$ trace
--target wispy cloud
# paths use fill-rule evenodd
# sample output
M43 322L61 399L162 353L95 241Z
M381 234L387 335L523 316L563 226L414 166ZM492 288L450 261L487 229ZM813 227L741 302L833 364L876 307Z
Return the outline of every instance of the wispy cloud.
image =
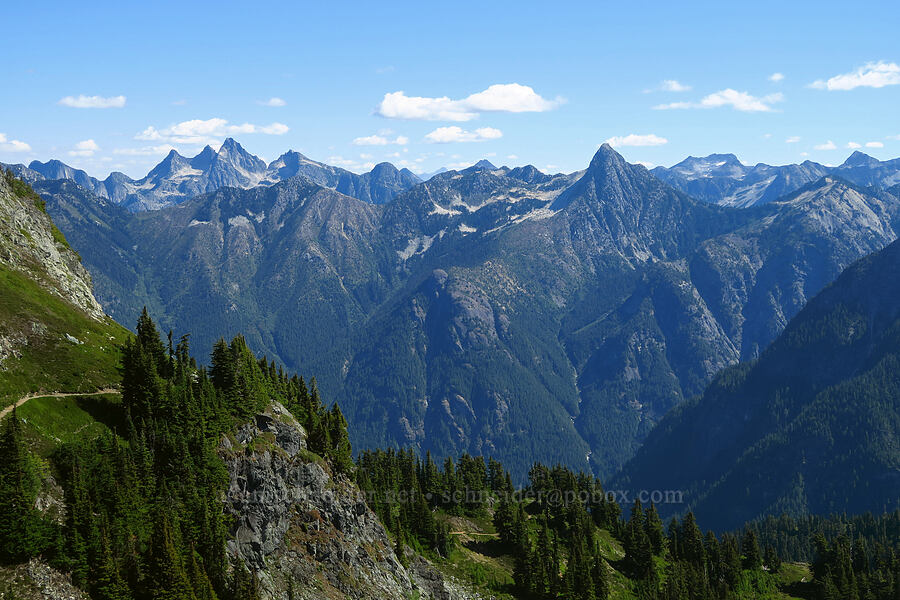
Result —
M30 145L22 141L13 139L12 140L8 139L7 135L3 133L0 133L0 152L15 153L22 153L31 151Z
M858 149L862 147L862 145L856 142L848 142L846 147L849 149Z
M263 106L274 107L281 107L286 106L287 102L281 98L277 97L273 97L269 99L262 101L258 101L258 105L259 104Z
M747 93L729 88L707 95L698 102L676 102L654 106L654 110L689 109L707 109L725 107L730 107L741 112L771 112L775 109L771 105L785 100L783 94L779 93L770 94L762 97L757 97Z
M457 126L448 126L446 127L440 127L429 133L425 136L425 140L432 143L476 142L480 142L502 138L502 131L489 127L479 128L472 131L464 130Z
M877 141L870 141L865 144L865 147L870 148L883 148L884 146L885 145L881 142Z
M664 80L656 87L644 90L644 93L649 93L658 91L671 92L683 92L690 91L692 87L673 79L667 79L669 80Z
M172 144L182 144L197 145L217 143L221 138L241 134L252 134L283 135L289 131L289 127L284 124L275 122L268 125L257 125L246 123L239 125L231 125L227 120L220 118L212 118L205 120L195 119L178 123L159 130L151 125L134 137L138 140L166 142Z
M165 155L176 148L169 144L162 144L164 145L149 146L137 148L119 148L113 150L113 154L129 156L154 156Z
M791 144L793 143L797 143L801 141L801 137L799 136L790 136L792 137L788 137L785 141L785 143Z
M813 88L834 91L846 91L861 87L881 88L887 86L900 84L900 65L882 61L877 62L871 62L851 72L834 76L826 80L818 80L809 85Z
M782 73L778 72L776 72L772 74L768 77L769 82L770 81L776 83L783 81L785 77Z
M635 147L658 146L668 143L668 139L652 134L641 135L635 134L630 134L626 136L615 136L605 140L611 147Z
M69 156L86 157L90 157L100 150L99 145L92 139L77 142L73 150L68 151Z
M354 172L361 173L369 171L375 166L375 163L370 161L362 161L341 157L343 156L330 156L327 160L328 164L340 167Z
M385 135L376 134L368 136L358 137L353 140L351 144L358 146L375 146L398 145L406 145L409 141L407 137L399 135L395 138L391 139Z
M816 145L814 147L815 150L821 150L825 151L838 149L837 148L836 144L830 140L825 143Z
M68 96L64 97L58 101L59 105L75 108L93 108L97 109L116 108L123 108L126 103L126 97L122 95L110 97L80 95L78 96Z
M408 96L402 91L387 93L377 108L375 113L388 118L418 120L469 121L477 118L480 113L489 112L506 112L513 113L550 111L563 103L563 99L548 100L536 93L531 87L515 83L492 85L485 90L459 100L454 100L447 97L424 97Z

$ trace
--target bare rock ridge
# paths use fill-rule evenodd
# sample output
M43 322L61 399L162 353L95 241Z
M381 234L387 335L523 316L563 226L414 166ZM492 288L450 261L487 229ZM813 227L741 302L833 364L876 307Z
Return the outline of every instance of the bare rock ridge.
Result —
M453 600L472 597L419 558L408 570L397 560L390 539L375 514L369 509L360 490L346 478L332 476L326 464L307 450L305 431L287 410L276 402L222 441L220 448L230 479L225 501L227 513L235 517L227 552L237 564L242 563L258 574L264 598L285 599L290 592L297 599L339 598L401 600L412 598Z
M373 204L388 203L398 194L422 181L408 169L398 169L390 163L380 163L367 173L359 174L312 160L295 151L288 151L269 164L247 151L232 138L227 138L218 151L207 145L196 157L188 158L173 150L143 178L135 180L120 172L114 172L102 181L81 170L73 168L58 160L44 162L34 161L27 166L19 164L9 166L17 176L28 182L69 180L76 183L93 194L135 212L158 209L180 203L194 196L227 187L247 189L261 185L271 185L296 176L306 177L318 184Z

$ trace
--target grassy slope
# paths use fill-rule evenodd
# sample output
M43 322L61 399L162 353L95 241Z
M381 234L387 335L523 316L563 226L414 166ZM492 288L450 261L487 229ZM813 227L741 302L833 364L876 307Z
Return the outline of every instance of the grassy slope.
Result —
M0 371L0 408L8 406L25 394L44 391L88 392L110 386L118 386L119 377L116 367L119 361L119 347L129 333L109 317L102 322L95 321L63 300L42 289L32 280L20 273L0 267L0 334L23 334L29 342L20 348L21 356L8 358ZM84 343L79 344L68 340L67 334Z

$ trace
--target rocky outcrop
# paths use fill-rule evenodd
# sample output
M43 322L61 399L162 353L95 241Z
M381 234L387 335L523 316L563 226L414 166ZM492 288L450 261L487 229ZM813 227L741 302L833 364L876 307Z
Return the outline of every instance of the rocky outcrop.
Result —
M242 564L259 574L263 597L277 600L336 598L404 600L411 597L456 600L476 597L446 579L428 563L419 558L408 571L397 559L388 536L375 514L368 507L360 490L345 477L333 475L325 462L307 449L305 430L282 405L274 402L265 412L256 416L222 441L221 450L230 478L225 500L227 513L235 519L227 549L235 567Z
M88 596L73 585L69 577L54 569L40 559L33 559L27 563L11 567L0 568L0 598L14 598L18 600L88 600Z
M93 295L90 276L81 263L78 255L71 250L43 208L43 201L23 184L20 189L15 189L5 177L0 177L0 266L24 273L53 294L69 302L97 320L103 318L103 310ZM0 357L5 352L0 348Z

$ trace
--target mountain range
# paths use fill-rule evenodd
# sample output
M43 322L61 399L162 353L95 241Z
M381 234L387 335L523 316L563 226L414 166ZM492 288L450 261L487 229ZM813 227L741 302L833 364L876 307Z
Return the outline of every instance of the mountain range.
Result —
M900 219L900 200L895 193L853 183L835 175L824 176L775 201L742 210L695 199L603 145L584 172L548 175L532 167L506 168L483 163L464 170L443 172L381 204L355 198L303 175L247 189L223 187L163 209L136 213L67 179L34 183L57 224L84 259L103 307L121 322L133 322L144 304L169 328L189 332L200 347L208 347L220 336L244 332L251 347L293 370L316 374L324 394L341 402L355 448L409 446L443 457L468 452L498 457L521 479L534 461L561 462L609 477L631 458L655 423L684 400L700 394L721 368L758 357L808 301L852 262L893 242Z
M44 163L35 160L28 165L7 165L18 177L29 183L47 180L71 180L97 196L107 199L132 211L154 210L179 203L191 197L224 187L249 188L261 185L270 185L297 175L302 175L319 184L371 203L386 203L400 192L420 182L419 178L407 169L399 170L389 163L378 164L369 172L362 175L311 160L298 152L288 151L269 164L248 152L232 138L227 138L218 151L208 145L194 158L183 157L174 149L142 179L134 180L119 172L114 172L102 181L57 160L50 160Z
M690 157L670 168L656 167L652 171L655 176L696 198L708 202L727 206L748 207L773 201L827 175L832 175L863 186L887 189L900 184L900 159L881 161L856 150L845 162L836 167L827 166L807 160L800 164L773 166L762 163L751 166L743 165L734 154L713 154L702 158Z

